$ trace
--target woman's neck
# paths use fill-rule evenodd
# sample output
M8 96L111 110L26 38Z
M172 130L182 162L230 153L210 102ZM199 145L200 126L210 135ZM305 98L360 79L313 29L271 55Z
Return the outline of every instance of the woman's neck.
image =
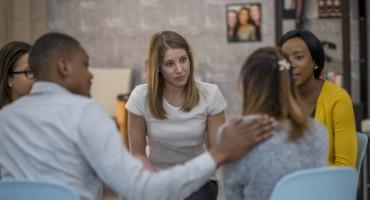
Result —
M312 78L312 79L298 87L298 90L300 98L303 104L302 105L303 112L308 115L312 115L314 113L318 98L319 98L324 81L319 79L316 79Z
M301 97L307 99L305 98L312 97L318 96L319 92L320 93L323 80L317 79L316 79L312 77L312 78L308 80L304 83L302 85L298 86L298 91Z
M177 87L172 85L166 84L164 86L164 94L173 95L177 96L182 95L184 91L184 87Z
M171 105L178 106L182 106L185 100L184 89L184 87L177 87L173 86L165 85L164 90L163 97L164 95L165 100L171 104Z

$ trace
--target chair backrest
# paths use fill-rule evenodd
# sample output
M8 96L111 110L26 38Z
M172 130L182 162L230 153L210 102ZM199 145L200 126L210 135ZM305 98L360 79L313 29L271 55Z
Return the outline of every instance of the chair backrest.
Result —
M362 165L362 161L365 154L368 141L368 136L365 134L358 132L357 131L358 144L358 148L357 159L356 168L359 173L360 170Z
M5 181L0 181L0 199L3 200L77 200L79 199L75 193L71 190L65 186L60 184L43 182L33 181L23 181L17 180L11 181L7 180Z
M357 182L357 173L355 169L351 168L330 168L326 167L324 168L319 168L297 171L285 176L278 182L273 191L270 200L339 200L356 200Z

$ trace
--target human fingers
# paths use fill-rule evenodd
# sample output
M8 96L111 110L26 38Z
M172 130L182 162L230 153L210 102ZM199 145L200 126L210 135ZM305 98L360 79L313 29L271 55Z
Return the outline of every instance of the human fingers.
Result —
M256 131L256 139L257 141L261 141L268 138L272 136L276 127L277 124L274 118L269 117L265 119L267 121L262 122L261 126Z
M244 123L238 127L241 132L239 137L243 137L245 139L256 141L260 141L271 136L273 130L275 126L273 119L267 116L261 116L247 123Z
M268 115L264 115L262 116L257 119L259 121L256 124L255 128L259 130L267 130L271 127L275 127L276 126L276 122L274 118L268 116Z

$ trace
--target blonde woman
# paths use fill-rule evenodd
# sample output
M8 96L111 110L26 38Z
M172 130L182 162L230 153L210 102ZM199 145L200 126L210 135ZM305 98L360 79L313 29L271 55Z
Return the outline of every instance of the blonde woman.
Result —
M178 164L182 164L206 151L205 144L211 147L215 142L215 135L218 127L225 122L224 111L226 104L223 95L216 85L194 80L194 75L193 56L189 45L183 36L173 31L164 31L154 35L151 39L147 61L147 84L137 86L133 91L126 106L129 112L128 117L128 128L130 151L145 162L148 168L152 170L162 170ZM217 184L211 180L197 193L192 195L196 196L206 194L206 199L215 199L217 196ZM148 139L148 144L150 152L146 159L146 149L147 143L146 136Z

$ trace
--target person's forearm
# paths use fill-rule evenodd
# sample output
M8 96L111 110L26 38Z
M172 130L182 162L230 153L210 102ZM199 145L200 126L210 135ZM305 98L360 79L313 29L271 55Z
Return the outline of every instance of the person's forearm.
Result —
M145 169L142 163L130 153L127 150L122 144L119 135L115 126L109 117L103 113L99 107L93 105L88 107L84 117L81 123L78 145L84 158L88 163L86 171L92 169L101 180L123 196L128 199L152 200L153 199L169 200L178 199L184 199L203 185L212 177L216 169L216 163L209 153L205 153L185 163L166 170L152 173ZM105 125L98 128L90 126L91 122L93 124L103 124ZM97 119L96 116L102 116Z
M214 159L208 152L190 160L184 164L180 165L164 170L157 172L151 172L145 168L143 164L136 158L125 150L119 142L112 139L110 139L109 152L114 152L111 157L105 156L105 145L101 145L99 150L95 149L95 144L91 146L92 151L87 154L88 159L100 178L115 191L119 193L128 199L137 199L144 200L159 199L163 200L184 199L197 190L211 178L215 172L216 168L216 164ZM97 160L96 157L102 158Z
M214 175L216 168L215 162L212 156L208 153L205 153L191 160L182 165L178 165L168 169L153 173L149 173L143 169L139 170L143 173L138 172L136 167L129 182L132 193L129 197L129 199L161 199L165 200L180 199L184 199L197 190L203 185Z
M144 157L148 156L146 154L146 146L147 146L146 142L140 142L139 140L132 138L130 144L130 149L129 149L132 154L136 156L137 155L144 156Z
M151 172L157 171L156 170L156 169L154 165L150 162L146 155L146 151L144 147L137 148L136 146L136 148L132 148L132 154L141 161L145 168ZM140 146L142 146L141 144Z
M150 162L150 161L147 157L140 154L138 154L134 156L139 159L143 164L145 168L151 172L157 171L156 170L155 166Z
M209 149L209 151L208 151L214 160L216 164L216 168L220 167L223 164L227 162L227 157L223 152L218 150L214 147L214 148Z

